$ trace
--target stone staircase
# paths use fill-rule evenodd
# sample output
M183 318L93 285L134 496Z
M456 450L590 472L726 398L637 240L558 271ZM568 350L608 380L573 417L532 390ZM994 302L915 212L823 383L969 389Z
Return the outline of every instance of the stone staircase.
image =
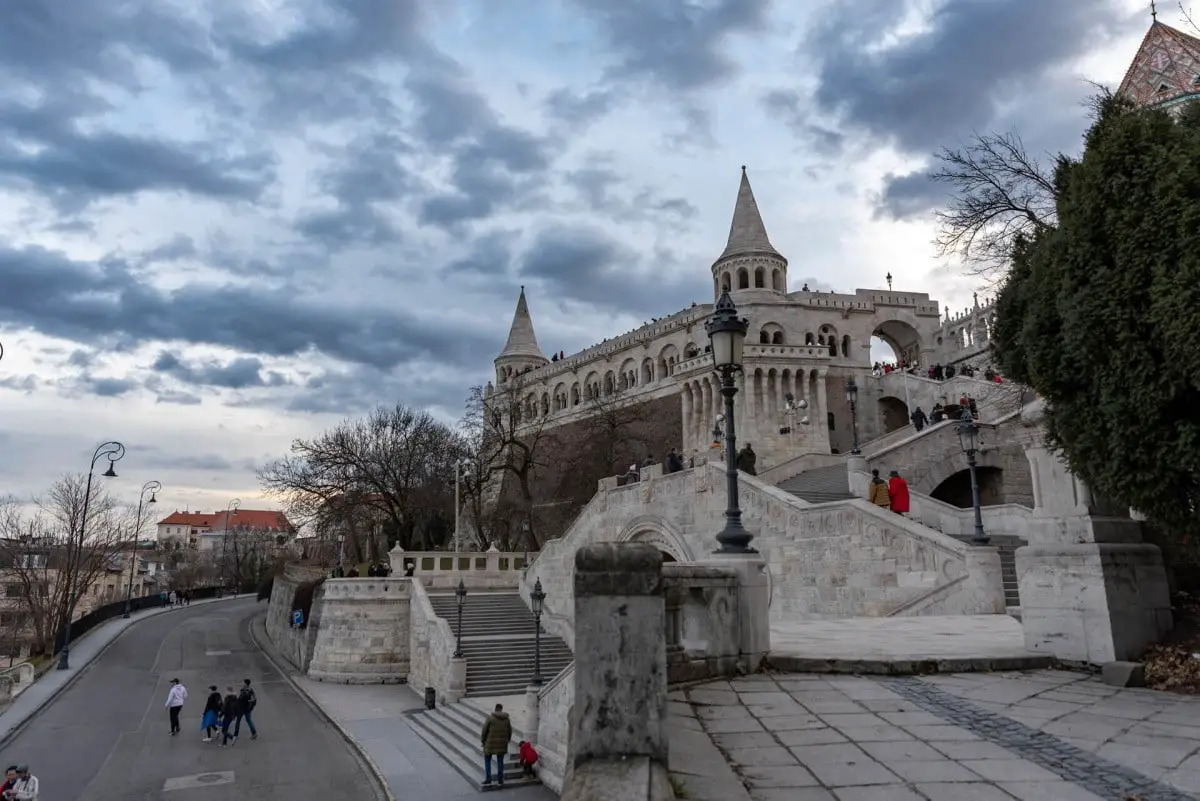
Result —
M442 705L432 710L425 710L409 713L409 722L416 733L466 779L483 789L483 756L480 737L483 725L494 704L485 704L470 698L459 702ZM503 790L541 783L535 778L523 778L517 755L520 735L515 731L504 761L505 782ZM506 707L506 711L511 715L517 710ZM492 789L500 789L493 785Z
M535 618L517 592L483 592L469 593L465 600L463 615L462 649L467 662L466 697L488 697L523 694L533 678L535 663ZM573 653L562 639L543 632L541 636L541 673L544 680L549 681L573 661ZM448 622L454 634L458 636L457 599L453 593L430 593L429 598L436 614Z
M785 480L778 485L779 489L783 490L810 503L816 504L850 499L854 497L850 492L846 464L836 464L830 466L812 469Z

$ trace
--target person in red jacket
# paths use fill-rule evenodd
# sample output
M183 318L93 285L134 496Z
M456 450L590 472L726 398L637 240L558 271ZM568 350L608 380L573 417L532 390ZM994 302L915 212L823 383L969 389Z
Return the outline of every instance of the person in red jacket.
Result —
M910 497L907 483L896 470L891 470L888 485L891 503L890 507L893 512L904 515L908 514L910 510Z
M534 777L533 765L537 762L539 757L532 744L526 741L519 742L519 761L525 776Z

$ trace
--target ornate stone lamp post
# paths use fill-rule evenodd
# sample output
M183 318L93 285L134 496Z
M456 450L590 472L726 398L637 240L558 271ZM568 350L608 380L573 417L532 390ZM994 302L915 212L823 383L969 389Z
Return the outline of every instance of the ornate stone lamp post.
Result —
M976 454L979 449L979 428L972 418L969 409L963 409L960 416L957 431L960 441L960 446L967 459L971 485L974 516L974 528L971 541L975 545L986 545L991 541L985 533L982 521L980 491L977 477L976 460Z
M735 377L743 368L744 344L749 321L738 317L736 308L729 294L726 290L717 302L712 316L705 326L711 345L715 368L721 379L720 390L725 402L725 453L727 488L727 507L725 511L725 526L717 536L719 547L716 553L729 554L756 553L749 545L754 537L742 526L738 495L737 455L734 410L734 397L737 392Z
M532 680L533 686L541 686L543 682L540 667L540 620L543 612L546 595L539 578L535 582L534 588L530 593L531 608L535 617L535 657L534 674Z
M462 579L461 578L455 591L457 605L456 647L453 657L457 659L463 658L462 642L463 630L463 613L468 592Z
M114 464L125 455L125 447L118 441L109 441L97 446L90 463L78 535L72 534L74 554L69 556L67 581L69 581L67 614L64 629L64 637L57 670L69 670L69 653L71 637L71 622L77 601L78 577L71 568L77 568L85 538L92 485L95 466L101 457L106 457L109 461L109 467L102 475L109 478L116 477Z
M852 376L846 385L846 398L851 412L852 422L852 446L851 455L859 455L861 452L859 446L857 427L857 410L858 388Z
M143 485L139 499L135 521L135 527L133 533L133 547L131 553L131 567L124 609L123 618L128 619L131 613L131 599L133 584L137 563L138 539L141 530L143 501L150 504L156 503L156 493L163 487L159 481L150 481ZM151 493L149 499L145 499L147 492Z

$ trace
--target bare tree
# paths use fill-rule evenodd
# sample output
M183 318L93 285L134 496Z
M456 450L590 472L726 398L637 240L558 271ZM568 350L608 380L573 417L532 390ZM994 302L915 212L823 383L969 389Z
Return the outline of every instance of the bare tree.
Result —
M447 511L437 506L441 499L440 488L453 478L452 468L446 468L445 454L454 444L454 432L427 414L400 405L378 408L362 419L345 421L311 440L297 439L292 443L291 454L260 469L259 480L267 493L281 499L290 519L299 524L311 522L329 532L339 524L354 506L368 507L379 514L383 525L405 549L412 550L416 540L424 538L429 519Z
M990 275L1008 265L1014 241L1021 236L1029 237L1055 224L1057 192L1053 178L1053 164L1044 164L1029 154L1019 136L1014 133L977 134L960 150L944 148L936 157L940 164L930 175L933 180L950 185L952 198L947 209L937 212L939 231L934 243L940 257L958 256L974 267L976 274Z
M250 588L257 588L267 577L272 575L285 559L289 535L280 532L242 527L236 527L229 530L220 560L220 572L227 582L241 591Z
M124 564L119 555L126 540L129 521L124 512L101 486L94 483L85 521L84 514L87 479L85 475L68 474L62 477L29 507L10 498L0 506L0 575L5 584L5 597L17 600L16 605L29 615L27 633L33 653L43 653L53 648L55 640L67 621L92 604L91 592L101 577L113 572L124 576Z
M549 410L520 376L515 376L489 396L479 386L472 389L467 402L467 411L461 426L480 472L486 472L487 480L474 492L487 493L489 483L510 476L516 481L522 507L518 512L529 522L524 545L534 551L540 547L532 512L534 503L533 486L535 471L546 464L546 451L551 442L546 429ZM494 537L499 532L496 521L492 521L491 532ZM512 544L511 537L504 537Z
M643 397L632 396L620 387L610 393L594 395L583 402L582 407L587 414L577 423L583 442L574 455L572 467L596 478L621 472L622 467L630 461L640 462L648 455L653 444L649 426L653 423L652 408ZM660 461L666 455L658 454Z

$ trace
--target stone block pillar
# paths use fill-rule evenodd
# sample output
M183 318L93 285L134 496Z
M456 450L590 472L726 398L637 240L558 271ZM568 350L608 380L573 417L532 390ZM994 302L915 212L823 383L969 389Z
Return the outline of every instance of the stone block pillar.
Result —
M566 801L618 798L634 801L664 801L675 798L668 781L667 690L665 618L661 552L652 545L640 543L602 544L582 546L576 553L574 583L576 675L569 764L573 766L560 797Z
M868 495L870 476L867 460L863 455L850 455L846 456L849 492L857 498L866 499Z
M770 587L767 564L760 554L747 555L712 553L707 561L731 568L736 572L738 581L738 615L739 661L743 670L749 673L756 673L770 651L770 621L769 617Z
M1115 508L1096 499L1088 488L1044 442L1040 425L1043 413L1040 402L1025 414L1029 433L1025 448L1031 469L1035 506L1027 536L1029 544L1015 552L1026 648L1070 662L1094 664L1138 659L1144 649L1169 632L1172 624L1168 583L1159 548L1142 542L1140 522L1130 517L1127 509Z

